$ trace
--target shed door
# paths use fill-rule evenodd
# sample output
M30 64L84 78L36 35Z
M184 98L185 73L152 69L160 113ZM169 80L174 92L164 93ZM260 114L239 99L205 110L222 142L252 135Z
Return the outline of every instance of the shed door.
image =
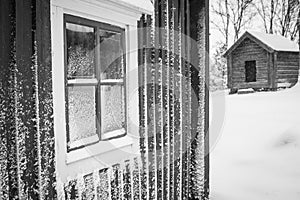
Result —
M246 80L244 81L249 82L256 82L256 61L246 61L245 64L245 76Z

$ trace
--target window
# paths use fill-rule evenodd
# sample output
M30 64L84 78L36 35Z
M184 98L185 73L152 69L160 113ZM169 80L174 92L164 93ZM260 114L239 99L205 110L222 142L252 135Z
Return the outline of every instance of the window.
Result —
M65 57L66 101L67 133L67 147L68 151L84 147L84 146L94 144L102 140L106 140L118 137L124 136L126 127L125 98L125 43L125 30L118 27L81 18L69 15L65 15Z
M245 64L245 81L248 82L256 82L256 72L257 74L256 70L257 72L256 67L256 61L246 61Z

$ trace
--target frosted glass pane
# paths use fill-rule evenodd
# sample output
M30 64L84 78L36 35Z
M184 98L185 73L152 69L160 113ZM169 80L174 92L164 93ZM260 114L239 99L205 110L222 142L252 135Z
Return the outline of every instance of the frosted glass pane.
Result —
M96 135L96 114L95 91L95 86L75 86L73 87L68 87L68 104L69 130L70 142L73 142Z
M67 51L67 63L68 71L67 75L68 79L79 78L88 78L95 77L95 67L94 63L95 57L95 35L93 27L84 26L70 23L66 23L66 29Z
M101 125L102 129L102 133L105 133L125 128L125 109L124 111L125 106L124 97L125 99L124 92L124 87L119 85L113 86L108 85L110 86L101 86L101 113L102 121Z
M124 55L123 57L124 52L122 48L122 37L121 33L117 33L108 31L100 30L100 50L101 72L101 79L120 79L123 77L124 63Z

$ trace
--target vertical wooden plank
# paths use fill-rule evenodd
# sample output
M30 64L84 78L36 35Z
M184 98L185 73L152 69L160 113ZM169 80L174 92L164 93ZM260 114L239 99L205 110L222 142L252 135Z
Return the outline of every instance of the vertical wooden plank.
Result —
M181 78L181 35L180 33L181 29L180 12L181 14L180 5L180 0L175 0L174 3L175 12L174 15L174 32L175 30L174 39L174 52L175 56L174 65L174 199L181 199L181 185L182 181L181 166L182 142L181 140L182 130L182 103Z
M204 140L204 144L205 158L204 163L205 167L204 172L204 191L202 194L202 198L205 199L209 199L210 184L210 175L209 177L210 169L210 153L209 128L210 124L209 117L210 119L209 112L209 100L210 102L209 93L209 85L210 81L209 76L210 72L209 67L210 66L209 55L210 46L209 39L209 30L210 30L209 26L210 22L209 13L210 7L209 0L205 0L204 8L202 12L204 18L202 22L204 27L204 29L202 35L202 39L205 46L205 49L203 62L205 70L205 91L204 96L205 94L204 101L205 104L204 109L204 114L203 112L205 122L204 127L205 136Z
M192 109L191 107L192 97L191 78L191 69L192 65L191 56L191 47L192 39L190 38L191 32L190 23L191 25L190 14L190 2L191 1L187 0L187 11L186 15L187 21L187 30L186 34L188 38L187 47L187 56L188 64L186 70L188 71L186 72L188 77L187 85L188 95L188 114L187 118L188 122L188 132L187 141L186 141L188 145L187 147L188 155L187 160L188 158L188 166L187 164L188 172L188 177L189 179L186 186L188 189L187 193L188 197L190 197L189 190L190 186L191 172L190 167L191 169L191 143L192 139L191 132L191 115Z
M109 189L110 191L109 184L110 186L109 177L109 170L107 168L99 171L99 185L97 187L97 199L100 200L104 200L109 199L109 193L110 195Z
M183 148L182 175L183 173L182 185L183 189L182 194L182 199L189 199L189 183L190 175L191 143L190 145L191 137L191 83L191 61L190 54L191 38L189 37L190 33L190 14L189 1L185 0L184 5L185 5L184 22L184 32L183 30L185 42L184 47L184 67L183 71L184 83L183 89L185 98L183 100L185 106L184 110L185 116L184 114L183 120L185 120L184 124L183 141Z
M121 164L117 164L113 166L111 172L110 184L111 186L111 199L113 200L117 200L121 199L120 196L122 194L121 181L121 175L120 170L121 172L120 165Z
M174 85L174 74L175 52L175 43L174 39L175 39L175 7L174 2L173 0L169 0L168 2L169 12L168 14L169 18L169 50L169 102L169 199L174 199L174 180L175 182L174 175L174 115L174 104L175 100Z
M209 15L208 8L209 7L208 0L202 1L190 0L190 16L191 26L190 37L196 42L191 45L191 61L193 65L191 71L192 92L191 123L192 127L191 154L191 168L190 176L191 174L190 185L190 198L195 199L208 199L208 195L209 189L208 185L209 181L209 154L208 125L209 116L208 115L208 88L205 83L208 83L208 53L209 49L208 38L208 19Z
M76 199L83 199L85 194L85 187L84 178L84 174L79 173L78 175L77 173L76 182L77 182L76 186L76 190L78 193L78 198Z
M156 195L155 199L162 199L162 156L163 152L162 145L162 111L163 107L162 102L162 60L161 56L162 52L161 35L161 27L162 9L161 11L162 5L162 1L154 1L155 10L154 23L155 21L154 28L154 42L155 46L154 47L155 53L154 62L155 78L154 82L155 90L155 96L154 105L155 117L154 121L155 127L155 138L156 158Z
M123 176L124 163L121 162L116 165L117 166L118 166L116 173L117 171L117 184L118 192L116 193L117 195L117 199L118 199L122 200L123 198L124 191L123 190L123 179L124 181Z
M65 199L68 200L72 200L79 199L78 189L77 185L77 180L72 180L68 182L64 188L65 194Z
M39 139L38 144L40 161L39 159L40 173L40 190L42 199L55 199L57 196L56 192L55 159L55 146L53 114L52 77L52 65L51 42L50 2L51 0L40 0L36 1L36 40L37 72L38 107L38 121Z
M98 193L98 188L100 184L100 179L99 172L98 170L94 170L93 174L92 172L93 180L93 189L92 193L93 193L95 199L98 199L99 194Z
M18 188L19 188L18 181L18 173L17 150L16 134L17 134L15 126L15 105L14 97L15 93L14 78L15 66L16 62L15 58L16 48L15 44L16 32L16 20L15 1L0 1L0 50L1 55L0 60L0 199L18 199L19 195Z
M123 188L124 184L124 175L123 171L124 167L125 167L123 162L121 162L119 166L120 166L118 172L118 178L119 192L118 196L120 200L122 200L124 197L124 189L123 191L124 187Z
M186 113L187 107L186 94L187 92L185 86L185 71L186 63L185 56L186 41L184 36L185 30L185 10L186 12L185 4L185 0L180 0L180 14L179 18L180 22L180 62L181 67L180 71L181 75L180 85L181 95L180 93L181 111L181 156L180 165L181 181L180 186L181 184L180 191L181 199L185 199L184 198L186 191L184 186L185 180L187 176L186 159L186 148L187 146L185 142L186 140Z
M142 199L141 196L141 189L140 189L142 184L141 180L140 171L140 167L143 167L141 163L138 158L134 158L133 161L133 170L132 175L133 193L132 191L133 198L131 199L135 200L139 200Z
M146 41L147 51L146 56L147 70L146 74L147 80L147 114L148 148L148 185L148 199L155 199L156 195L155 190L156 192L156 151L155 128L155 64L151 62L155 56L155 50L154 37L155 25L151 16L147 16L147 23L146 27L151 27L151 31L147 31L147 43Z
M19 94L17 99L18 115L17 119L18 119L17 125L19 136L19 146L20 153L19 160L22 164L20 168L21 181L24 182L24 193L26 194L26 198L31 199L39 198L38 179L38 161L37 142L36 105L35 75L35 57L34 53L35 39L35 1L27 1L21 0L16 2L17 24L17 33L16 37L17 51L16 57L17 61L17 76L16 74L17 89Z
M162 47L161 48L162 52L161 56L162 68L162 105L163 109L162 114L162 127L163 137L162 141L163 145L163 160L162 164L163 168L162 177L162 199L169 199L169 165L170 167L169 160L169 130L170 126L169 119L170 106L169 101L170 92L169 83L169 39L169 14L170 10L168 1L161 1L161 19L160 17L161 24L161 43Z
M147 198L147 186L148 180L147 176L148 168L148 139L146 130L147 130L146 118L147 114L146 94L147 84L146 79L147 65L145 57L147 55L146 52L148 52L146 44L147 38L147 31L150 29L146 25L146 20L147 20L145 15L143 15L138 23L138 53L139 75L139 103L140 123L139 127L140 141L141 165L141 195L142 200Z
M133 183L131 181L131 170L133 170L133 168L131 168L130 161L131 160L127 160L126 162L125 160L124 166L122 171L123 175L123 185L122 183L123 197L121 199L127 200L131 200L132 198L132 192L131 188Z
M182 199L189 199L188 193L189 189L189 176L190 146L190 119L189 121L190 115L190 94L191 96L190 87L190 75L189 50L189 45L190 41L188 37L189 32L189 15L188 17L189 11L189 4L187 0L181 0L181 29L182 37L181 45L183 48L181 49L182 65L182 103L183 101L182 108L182 127L183 131L182 136L182 190Z
M84 185L82 196L83 199L88 200L92 200L96 198L95 196L94 189L95 189L94 182L93 174L88 174L83 177Z

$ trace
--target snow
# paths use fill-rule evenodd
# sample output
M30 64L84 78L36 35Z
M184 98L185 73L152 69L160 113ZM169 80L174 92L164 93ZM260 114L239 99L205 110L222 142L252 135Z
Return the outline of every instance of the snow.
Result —
M252 31L246 31L250 34L268 46L274 50L279 51L295 52L299 52L299 48L297 43L290 40L280 35L272 34L268 34L260 32Z
M225 103L226 107L225 118L222 131L220 133L218 142L211 151L211 168L210 172L211 180L211 200L300 200L300 84L293 88L275 92L260 92L249 94L237 95L225 95ZM213 99L221 96L212 94Z

